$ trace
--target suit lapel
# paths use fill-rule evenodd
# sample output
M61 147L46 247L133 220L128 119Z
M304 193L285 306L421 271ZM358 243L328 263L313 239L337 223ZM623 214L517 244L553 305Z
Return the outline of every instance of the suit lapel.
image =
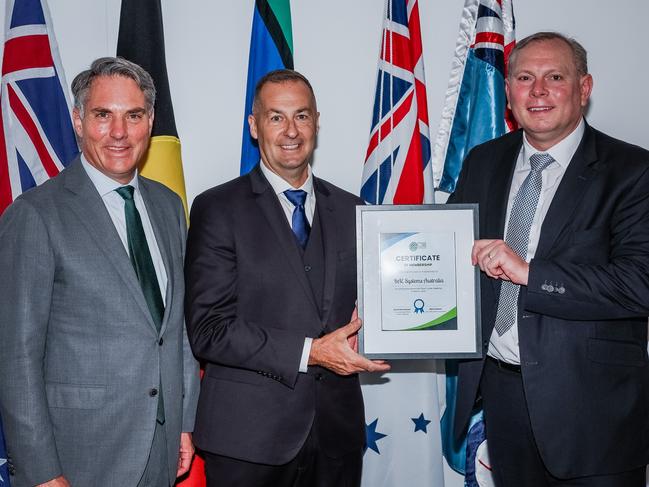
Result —
M277 197L274 193L270 184L263 175L258 165L249 174L253 193L257 195L256 202L261 212L267 220L277 242L284 253L291 269L295 275L297 281L319 317L318 307L310 285L304 271L304 265L300 250Z
M539 241L535 255L538 258L546 257L556 239L567 223L572 220L574 211L580 204L587 189L591 184L595 171L591 164L597 160L594 131L587 125L583 138L568 167L559 185L542 224Z
M335 282L337 267L337 244L338 240L337 227L333 206L329 192L319 180L314 177L314 190L316 194L316 209L320 219L321 231L324 249L324 281L322 305L322 313L323 323L328 323L329 319L329 315L333 302Z
M165 332L167 325L169 311L171 308L173 292L174 270L171 264L171 246L169 238L168 222L160 209L163 205L157 203L153 195L149 190L149 183L141 177L139 177L139 189L147 209L147 213L151 222L155 237L162 259L167 276L167 284L165 292L165 310L160 332L161 336Z
M129 290L131 295L143 312L150 326L155 330L155 325L150 314L148 307L127 252L99 194L87 175L79 159L77 159L61 176L65 178L64 185L69 192L67 202L97 246L105 255L107 259L115 268Z

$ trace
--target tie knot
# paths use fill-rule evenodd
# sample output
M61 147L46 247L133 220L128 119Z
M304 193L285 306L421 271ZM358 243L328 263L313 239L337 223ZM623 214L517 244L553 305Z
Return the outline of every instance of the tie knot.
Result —
M134 188L133 186L127 185L128 186L123 186L116 189L114 190L125 200L133 200Z
M531 167L533 171L542 171L553 162L555 161L552 156L547 153L535 153L530 156L530 161Z
M308 194L303 190L287 190L283 192L287 198L295 207L304 206L305 201Z

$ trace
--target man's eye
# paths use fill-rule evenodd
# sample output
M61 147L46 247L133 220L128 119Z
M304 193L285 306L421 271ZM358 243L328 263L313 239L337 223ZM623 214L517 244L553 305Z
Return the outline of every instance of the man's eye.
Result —
M108 112L96 112L95 116L100 119L104 119L108 118L109 114Z
M132 113L128 115L128 119L132 121L138 121L142 119L143 118L143 114L139 113Z
M296 120L304 121L309 119L309 116L306 114L298 114L296 118L298 119Z
M527 75L519 75L517 79L520 81L529 81L531 78Z
M559 74L554 74L550 76L550 79L554 81L559 81L563 79L563 76Z
M273 122L277 122L281 121L281 116L277 115L274 115L270 117L270 120Z

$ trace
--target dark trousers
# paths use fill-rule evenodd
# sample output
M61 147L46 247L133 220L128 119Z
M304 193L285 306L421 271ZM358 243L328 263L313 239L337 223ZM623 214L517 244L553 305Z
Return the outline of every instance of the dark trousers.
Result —
M558 479L549 473L540 457L532 431L520 373L501 368L491 360L487 358L481 382L481 389L489 454L494 479L497 487L645 487L645 467L631 471L610 475L589 476L572 479Z
M286 464L277 466L253 463L207 452L204 453L207 487L359 487L361 480L363 451L360 449L339 458L331 458L322 453L314 427L312 429L307 440L294 459Z

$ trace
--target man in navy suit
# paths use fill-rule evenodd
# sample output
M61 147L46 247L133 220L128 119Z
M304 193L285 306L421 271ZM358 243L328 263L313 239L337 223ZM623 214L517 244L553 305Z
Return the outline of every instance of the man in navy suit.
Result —
M361 323L355 316L356 285L355 208L362 200L313 175L309 164L316 144L319 116L312 87L305 77L289 69L269 73L259 81L249 122L251 134L260 143L261 163L249 174L209 190L196 198L192 208L186 267L188 333L195 355L207 363L201 389L194 440L205 452L207 485L271 487L360 486L363 447L365 442L363 404L357 372L388 370L388 364L368 360L356 353L352 343Z
M472 261L481 268L482 317L485 359L461 362L455 434L462 435L476 401L482 403L493 473L498 487L571 486L644 487L645 466L649 460L649 364L647 356L647 317L649 313L649 151L612 138L590 127L583 118L593 84L582 45L557 33L538 33L519 42L511 53L506 88L510 108L522 129L477 147L467 156L456 190L449 203L480 203L480 239L473 244Z

